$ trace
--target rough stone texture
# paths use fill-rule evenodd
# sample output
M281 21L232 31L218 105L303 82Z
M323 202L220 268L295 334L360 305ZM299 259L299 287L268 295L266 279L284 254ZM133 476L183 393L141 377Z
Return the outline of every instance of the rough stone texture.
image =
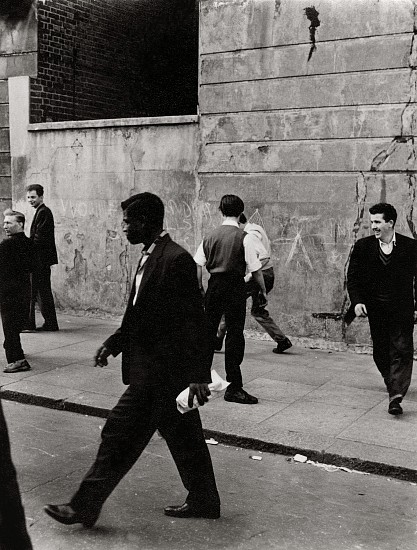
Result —
M228 1L204 0L201 4L201 84L200 97L202 148L199 167L202 194L212 209L224 192L236 193L244 198L248 217L263 225L271 236L277 283L270 299L270 308L285 332L319 343L327 340L342 343L369 345L368 327L365 322L346 329L341 319L348 305L345 275L351 249L355 239L369 234L366 209L376 201L394 202L399 212L398 230L416 237L414 217L416 154L414 142L416 86L415 2L411 0L380 0L360 1L324 0L315 5L320 23L315 30L315 48L305 8L309 5L297 0L232 0ZM247 326L256 328L250 319Z
M14 16L4 12L4 5L1 13L0 20L0 54L11 54L33 52L37 51L37 28L35 2L33 2L29 10L22 10L22 12Z
M282 45L309 43L309 22L304 13L305 8L312 4L301 0L201 0L201 14L203 21L201 29L202 54L210 53ZM412 0L355 0L348 2L341 0L323 0L316 4L321 24L317 31L317 41L339 40L349 38L368 37L413 32L413 12L414 4Z
M202 56L201 79L201 84L298 76L302 74L322 74L408 67L408 57L414 35L410 32L403 35L389 36L382 36L324 42L320 41L318 47L317 54L308 59L310 44L287 46L280 46L212 54Z
M24 187L27 183L42 183L46 189L46 201L55 212L60 263L54 270L54 287L58 304L66 307L120 312L126 297L136 253L128 247L120 229L119 202L133 191L153 190L161 195L167 206L167 230L192 253L205 233L220 223L218 204L223 193L237 193L245 200L247 217L264 225L271 238L277 281L270 298L270 311L290 336L339 350L357 344L369 347L369 335L366 322L347 328L341 319L348 305L345 274L354 240L368 234L367 207L380 200L394 203L399 211L398 230L417 238L414 208L416 189L416 90L417 42L415 38L417 0L321 0L316 6L320 23L314 34L304 9L309 5L301 0L201 0L200 5L200 81L199 100L200 124L173 124L159 119L152 125L119 121L115 125L33 126L28 135L20 133L12 163L14 204L25 210ZM50 52L42 70L54 68L52 42L64 24L60 13L50 1L42 2L42 28L52 28L51 43L45 43L43 53ZM7 113L1 105L8 102L6 82L0 80L0 125L7 129ZM0 161L0 174L8 181L6 157ZM153 12L168 2L141 3ZM28 34L17 41L26 46L20 52L30 52ZM101 25L99 16L92 22L81 22L88 29ZM96 1L80 14L95 14ZM44 101L38 87L36 100ZM248 328L256 328L249 316Z
M53 268L53 286L57 303L61 307L119 312L123 309L129 290L132 271L135 267L139 247L130 247L121 229L121 215L120 202L135 192L152 191L160 195L167 205L166 225L172 237L194 253L197 241L196 210L197 188L195 170L197 159L197 124L170 124L162 126L145 126L122 128L100 128L88 130L45 131L29 133L28 148L24 157L13 157L14 175L14 201L17 208L28 214L28 224L34 214L25 202L25 186L32 183L41 183L45 189L45 202L52 209L55 218L59 265Z

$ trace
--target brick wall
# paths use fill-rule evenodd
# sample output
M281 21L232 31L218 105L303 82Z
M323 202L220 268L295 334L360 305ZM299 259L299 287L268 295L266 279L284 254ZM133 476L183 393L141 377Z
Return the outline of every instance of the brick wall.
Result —
M198 64L197 31L197 13L195 0L47 0L38 3L38 75L31 83L31 122L174 115L195 113L197 108L197 68Z

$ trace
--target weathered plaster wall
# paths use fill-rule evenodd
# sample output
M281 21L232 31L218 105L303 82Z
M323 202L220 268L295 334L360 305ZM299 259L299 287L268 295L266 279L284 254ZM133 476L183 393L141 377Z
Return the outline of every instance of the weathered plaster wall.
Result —
M272 240L277 282L270 299L273 315L288 334L340 342L369 342L366 323L355 322L347 331L340 318L347 305L344 274L354 239L369 233L367 207L382 200L394 203L399 209L398 230L417 236L414 226L416 152L414 143L416 94L416 1L409 0L318 0L314 2L297 0L201 0L201 53L200 98L202 151L199 173L202 199L214 205L224 192L235 192L245 199L247 213L263 223ZM320 25L315 28L315 49L312 43L312 30L305 9L313 6L317 11Z
M7 207L11 207L12 193L12 184L9 127L9 97L7 79L11 77L35 75L37 62L37 29L35 3L30 0L17 0L13 2L0 2L0 206L1 212Z
M195 117L178 117L176 122L170 119L155 120L152 126L146 119L118 121L115 126L97 123L96 127L83 128L81 123L72 128L62 123L62 129L47 130L47 126L31 126L25 150L20 156L13 157L15 172L13 199L17 208L27 213L29 224L33 215L25 201L25 185L39 183L45 187L45 202L54 212L59 264L53 268L53 288L58 306L69 309L92 310L120 313L125 306L139 250L130 246L121 230L122 214L119 203L135 192L150 191L160 195L167 206L166 226L173 238L193 252L198 238L196 197L197 191L195 170L197 159L198 128Z

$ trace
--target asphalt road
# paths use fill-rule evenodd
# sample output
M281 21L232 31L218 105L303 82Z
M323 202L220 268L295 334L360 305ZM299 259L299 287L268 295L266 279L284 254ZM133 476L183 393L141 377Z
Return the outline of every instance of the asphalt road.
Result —
M79 526L64 527L45 515L41 507L47 503L67 502L94 457L98 444L102 419L3 401L9 427L15 464L18 470L28 523L35 550L149 550L153 549L176 550L231 549L256 550L415 550L417 546L417 485L377 476L335 470L330 472L315 465L297 463L283 456L218 445L210 447L222 501L222 517L218 520L192 519L179 520L164 516L163 507L169 504L181 504L185 498L185 493L164 441L158 438L153 439L142 457L108 500L95 528L87 530ZM254 454L263 459L253 460Z

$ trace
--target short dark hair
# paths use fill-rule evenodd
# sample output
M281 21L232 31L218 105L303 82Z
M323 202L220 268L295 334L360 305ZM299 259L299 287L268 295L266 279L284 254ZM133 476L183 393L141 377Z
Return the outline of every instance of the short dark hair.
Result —
M32 184L26 187L26 192L28 192L35 191L38 196L43 196L44 194L44 189L42 185L38 184Z
M378 203L369 208L369 213L373 215L378 214L383 214L383 219L387 222L391 220L393 221L393 225L394 227L397 219L397 213L395 208L391 204L385 203Z
M238 220L240 224L245 224L247 223L247 219L244 213L243 213L239 216L239 220Z
M224 195L221 199L219 208L223 215L229 217L239 217L243 213L244 209L244 204L241 198L235 195Z
M146 219L146 223L153 227L162 227L164 218L164 205L161 199L157 195L147 192L136 194L130 197L121 203L121 207L127 214L135 219L143 217Z
M25 215L22 213L18 211L15 211L11 209L6 209L3 213L4 216L14 216L16 219L16 221L22 223L24 228L25 220Z

